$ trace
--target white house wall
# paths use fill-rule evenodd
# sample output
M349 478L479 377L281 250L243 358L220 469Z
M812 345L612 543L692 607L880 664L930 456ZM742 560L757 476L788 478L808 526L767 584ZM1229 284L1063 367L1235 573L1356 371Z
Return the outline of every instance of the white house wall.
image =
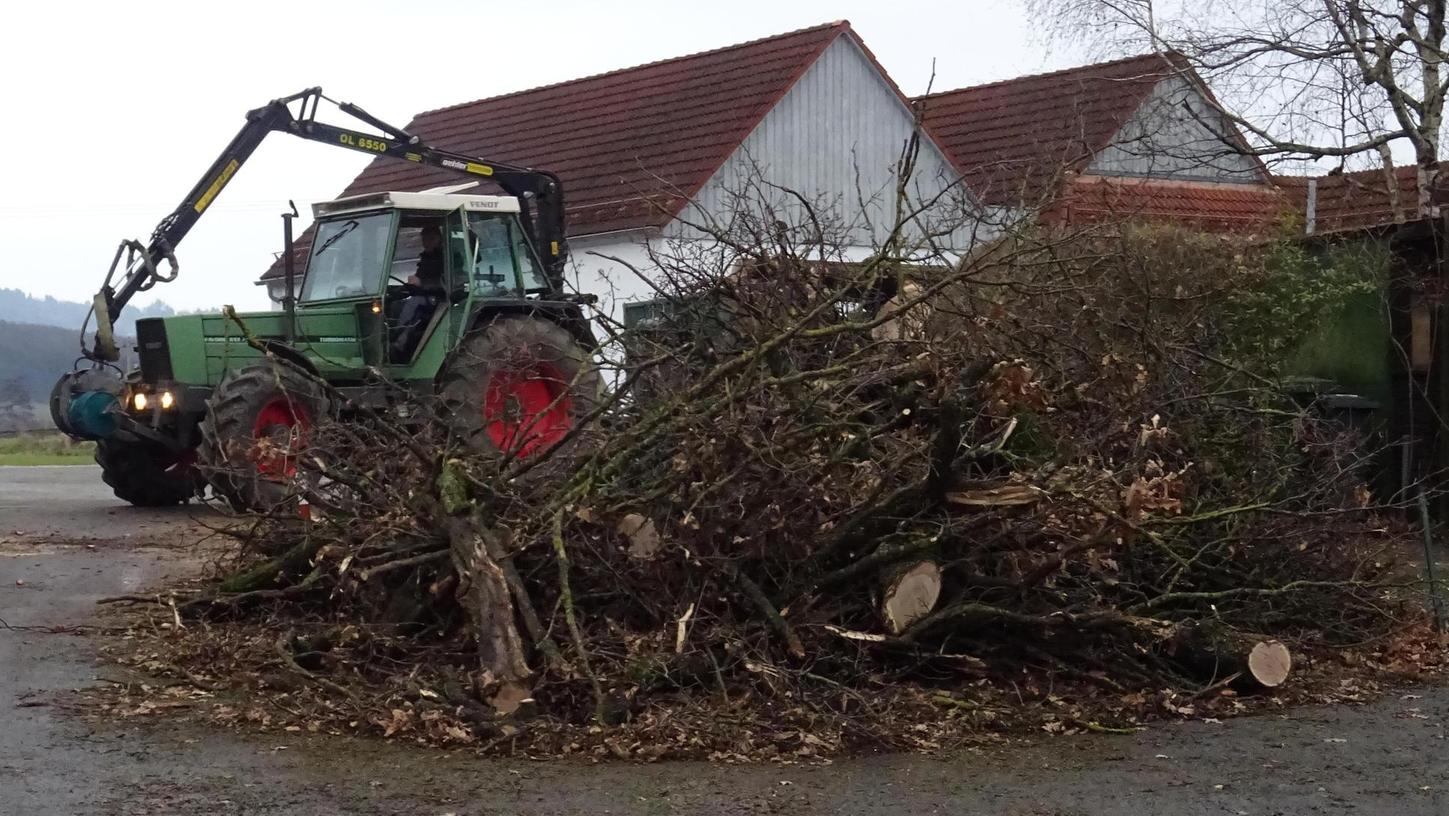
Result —
M738 191L749 189L748 198L767 201L786 223L801 219L801 208L787 194L750 182L758 178L801 194L833 213L833 220L843 227L845 243L857 246L873 246L883 238L894 218L895 168L914 127L912 113L852 38L843 35L828 47L711 178L680 217L685 221L724 224L739 205ZM912 197L921 202L938 196L944 188L952 187L956 197L967 197L954 169L936 145L926 140L920 152L912 182ZM698 233L678 221L665 230L669 237L687 237ZM954 201L935 210L939 218L954 217L961 211Z
M597 235L576 237L569 240L570 262L569 282L579 291L596 295L599 299L598 309L621 323L623 303L652 299L656 291L633 270L645 271L652 276L656 271L651 262L650 253L660 248L662 239L655 230L634 230Z
M1248 182L1262 180L1262 168L1253 158L1236 153L1218 135L1236 132L1189 81L1180 77L1171 77L1162 81L1116 135L1109 146L1095 157L1087 170L1098 175L1144 176L1191 180Z

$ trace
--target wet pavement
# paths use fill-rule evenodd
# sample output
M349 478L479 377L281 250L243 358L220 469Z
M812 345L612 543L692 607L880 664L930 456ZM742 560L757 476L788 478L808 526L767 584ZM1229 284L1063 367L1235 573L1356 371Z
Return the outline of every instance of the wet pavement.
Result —
M1089 735L1035 740L946 757L876 756L813 766L603 763L502 761L378 741L219 731L158 716L98 724L67 713L58 703L68 691L115 678L95 657L101 634L24 628L84 626L95 621L95 598L161 585L196 569L196 558L184 543L217 519L197 510L139 511L112 500L93 468L0 468L0 616L11 629L0 628L0 814L97 814L130 816L176 814L793 814L835 813L902 814L1434 814L1449 813L1449 690L1431 687L1362 706L1301 709L1286 714L1165 726L1132 736Z

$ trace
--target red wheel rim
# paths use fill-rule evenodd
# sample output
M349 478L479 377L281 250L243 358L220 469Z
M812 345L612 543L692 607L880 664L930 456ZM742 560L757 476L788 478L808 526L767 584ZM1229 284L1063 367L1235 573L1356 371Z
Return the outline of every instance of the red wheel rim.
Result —
M483 415L485 430L493 444L500 450L514 453L521 458L528 458L548 449L563 439L573 427L573 421L567 381L556 367L547 363L536 363L524 368L513 368L493 373L484 396Z
M284 396L279 396L266 403L258 413L253 428L253 459L258 473L264 477L274 479L290 478L296 471L296 455L304 446L306 432L311 426L311 417L304 408Z

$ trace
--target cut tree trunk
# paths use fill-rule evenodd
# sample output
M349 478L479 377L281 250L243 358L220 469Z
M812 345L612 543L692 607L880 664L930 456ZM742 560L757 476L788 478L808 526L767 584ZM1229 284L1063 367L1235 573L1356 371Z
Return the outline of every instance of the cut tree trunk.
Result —
M908 566L887 571L881 601L881 612L888 630L893 634L899 634L933 610L939 597L941 588L941 572L934 561L921 561Z
M1185 668L1213 683L1226 682L1246 688L1271 689L1282 685L1290 675L1292 668L1291 654L1283 642L1249 633L1238 632L1210 621L1179 625L1169 638L1168 650L1173 659Z
M459 578L456 596L468 615L476 634L481 672L477 679L478 693L493 702L501 715L510 713L514 702L528 698L528 682L531 672L526 662L522 640L515 623L515 610L505 573L496 559L489 538L494 534L471 519L462 517L451 517L446 520L452 558Z

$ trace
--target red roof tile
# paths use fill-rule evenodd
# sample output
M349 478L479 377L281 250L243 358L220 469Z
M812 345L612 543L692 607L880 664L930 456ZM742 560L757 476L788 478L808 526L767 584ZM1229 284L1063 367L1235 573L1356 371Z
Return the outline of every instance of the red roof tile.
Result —
M851 29L848 22L840 21L715 50L424 112L405 128L434 146L480 157L548 169L562 177L567 205L570 236L665 225L669 222L833 41ZM448 170L377 158L340 195L384 191L414 191L460 182L460 177ZM280 275L278 263L264 277Z
M1161 80L1186 69L1176 58L1152 54L933 94L918 99L926 123L962 167L973 190L990 204L1037 203L1055 193L1067 171L1080 171L1096 153L1104 149Z
M1043 219L1055 223L1085 224L1113 221L1155 221L1186 225L1213 232L1263 232L1271 229L1289 215L1294 204L1289 196L1273 187L1259 184L1198 182L1085 175L1074 179L1051 209L1043 214Z
M1418 220L1418 183L1417 166L1394 167L1391 184L1382 169L1327 175L1314 178L1317 187L1313 231L1318 234L1369 229ZM1293 197L1294 209L1307 219L1309 177L1279 176L1274 180ZM1441 165L1444 172L1449 172L1449 164ZM1435 196L1435 203L1440 203L1441 196Z

